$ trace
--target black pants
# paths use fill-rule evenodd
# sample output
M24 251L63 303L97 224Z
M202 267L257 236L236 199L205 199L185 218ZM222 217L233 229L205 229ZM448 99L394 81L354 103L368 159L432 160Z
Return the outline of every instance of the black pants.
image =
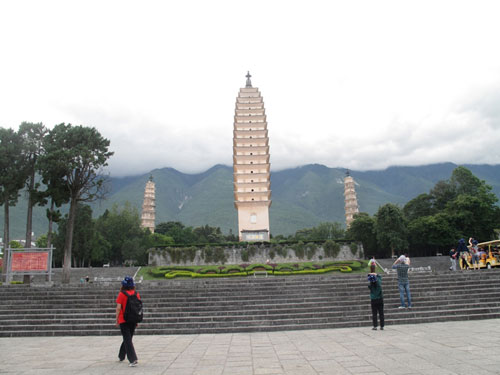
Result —
M120 347L119 354L119 359L124 360L126 355L129 362L131 363L137 360L136 353L132 342L132 338L137 324L135 323L120 323L120 329L123 337L123 341Z
M379 299L372 299L371 301L372 315L373 323L373 327L377 327L378 326L377 321L377 313L378 313L380 321L380 326L384 328L384 318L383 303L383 299L381 298Z

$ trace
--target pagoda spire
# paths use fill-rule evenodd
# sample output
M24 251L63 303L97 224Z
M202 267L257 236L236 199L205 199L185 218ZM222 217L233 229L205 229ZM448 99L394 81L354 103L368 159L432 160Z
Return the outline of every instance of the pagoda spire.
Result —
M249 72L248 70L247 72L246 79L247 77L246 84L246 88L252 88L252 84L250 78L252 77Z

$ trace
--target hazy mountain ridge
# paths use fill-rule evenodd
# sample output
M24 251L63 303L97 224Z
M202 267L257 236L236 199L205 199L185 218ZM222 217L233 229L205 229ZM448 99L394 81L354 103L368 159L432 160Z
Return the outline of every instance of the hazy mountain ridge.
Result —
M156 185L156 223L167 221L180 221L189 226L198 226L206 224L220 227L226 233L230 230L237 232L237 215L234 205L232 167L217 165L204 172L197 174L185 174L171 168L156 169L141 175L110 179L111 188L107 199L93 204L94 216L98 216L115 204L122 205L127 201L141 212L145 184L152 175ZM344 223L343 179L345 175L345 169L327 167L322 165L313 164L271 173L272 205L270 211L271 233L276 234L292 234L298 229L315 226L323 221L336 221ZM350 171L357 184L356 189L360 210L372 214L378 210L379 206L389 202L399 204L403 204L422 193L426 193L440 180L447 180L456 166L453 162L414 167L392 167L378 171ZM491 185L496 195L500 197L500 165L465 165L479 178ZM11 208L11 238L16 239L23 238L26 219L26 201L23 194L16 207ZM44 234L47 229L47 221L45 217L45 208L35 207L34 212L34 235ZM0 215L2 232L3 230L3 209Z

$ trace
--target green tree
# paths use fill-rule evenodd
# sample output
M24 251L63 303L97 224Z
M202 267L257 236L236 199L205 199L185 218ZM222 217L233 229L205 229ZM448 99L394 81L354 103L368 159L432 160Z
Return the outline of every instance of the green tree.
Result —
M366 213L362 212L354 215L354 219L348 229L346 233L347 237L354 240L362 243L365 255L369 257L374 256L379 256L377 244L376 226L376 222L375 218Z
M43 153L43 140L48 130L46 128L42 123L33 123L23 122L20 126L18 132L22 140L22 151L25 163L23 170L25 177L25 185L27 193L27 217L26 226L25 247L30 248L31 246L32 234L32 225L33 207L37 204L44 204L44 195L38 191L39 184L36 181L36 165L38 158ZM25 277L25 281L29 282L29 277Z
M193 229L193 233L196 237L195 243L218 243L224 241L224 237L222 234L220 227L212 227L208 225L198 227Z
M109 244L109 249L102 252L106 255L102 261L121 265L125 260L135 260L142 264L147 263L147 255L146 251L150 243L149 237L151 233L142 229L138 211L127 202L123 207L114 205L110 211L106 210L96 221L96 228L102 238Z
M19 196L19 192L22 188L25 180L23 173L19 173L24 169L25 162L22 152L22 140L18 133L11 129L0 128L0 205L4 205L4 232L3 236L4 244L9 244L10 240L9 231L9 207L16 204ZM6 274L6 262L3 262L2 271L2 275ZM8 247L4 245L4 248Z
M394 256L396 250L404 251L408 249L407 230L402 211L398 206L389 203L380 207L376 215L376 232L379 249L383 250L386 256ZM390 249L390 253L386 251Z
M414 256L427 256L434 255L438 252L450 248L455 244L459 234L449 219L448 215L442 212L435 215L418 217L409 223L408 226L410 248Z
M92 219L92 210L90 206L81 203L77 205L75 220L75 225L72 240L72 263L74 267L84 267L86 261L90 266L92 248L94 243L94 223ZM63 252L59 249L63 249L67 233L68 214L59 221L59 231L55 241L56 249L55 253L57 263L61 263Z
M323 222L316 227L300 229L295 234L295 240L307 241L324 240L332 239L332 240L344 238L345 232L340 223L336 222Z
M425 216L433 215L436 211L434 207L434 197L429 194L420 194L415 198L409 201L403 208L403 213L406 219L409 221Z
M186 227L180 222L175 222L171 221L169 222L164 222L157 225L155 229L155 233L163 234L169 236L174 240L175 244L191 244L196 243L197 238L193 231L192 227Z
M104 178L101 173L103 167L107 166L107 160L114 153L108 151L109 141L101 136L95 128L67 125L63 123L54 127L46 137L45 148L46 154L39 156L40 168L46 175L61 175L60 182L65 184L69 192L69 209L64 248L63 275L62 283L69 283L72 251L73 235L77 205L80 202L89 202L103 195L104 191Z

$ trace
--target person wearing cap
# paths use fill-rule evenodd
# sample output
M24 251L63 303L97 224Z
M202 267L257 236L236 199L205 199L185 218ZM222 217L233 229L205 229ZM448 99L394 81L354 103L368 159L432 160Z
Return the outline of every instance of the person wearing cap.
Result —
M140 294L135 289L134 279L128 276L121 282L122 285L116 301L116 326L120 328L123 338L122 344L121 344L118 357L120 362L124 360L126 355L130 367L134 367L138 365L137 357L132 340L137 324L138 323L132 323L126 322L123 315L124 313L128 298L127 293L130 295L137 293L137 298L140 298Z
M368 275L368 280L369 284L368 287L370 291L370 296L372 312L373 330L377 330L378 323L377 320L377 313L380 320L380 329L383 330L385 321L384 322L383 300L382 281L382 277L376 273L376 266L374 262L370 266L370 272Z
M398 285L400 296L400 301L401 305L397 308L404 309L405 307L405 301L404 297L406 293L407 305L408 309L412 308L411 296L409 284L408 273L410 262L410 258L406 255L405 255L398 258L393 264L392 268L397 270L398 280Z

